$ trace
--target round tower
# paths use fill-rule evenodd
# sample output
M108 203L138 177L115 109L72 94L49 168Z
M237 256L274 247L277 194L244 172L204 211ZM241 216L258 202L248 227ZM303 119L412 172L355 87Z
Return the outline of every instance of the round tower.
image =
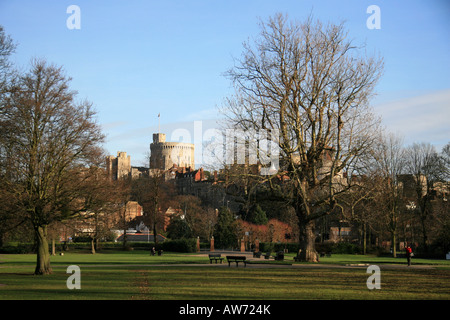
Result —
M180 167L189 167L194 170L195 168L194 155L195 149L194 144L174 142L166 142L166 135L162 133L155 133L153 136L153 141L150 145L150 169L156 169L167 170L173 167L174 164Z

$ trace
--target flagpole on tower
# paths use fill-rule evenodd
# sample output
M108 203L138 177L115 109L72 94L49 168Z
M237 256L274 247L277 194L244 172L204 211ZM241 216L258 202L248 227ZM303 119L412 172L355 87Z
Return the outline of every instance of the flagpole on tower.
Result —
M160 112L158 115L158 133L160 133Z

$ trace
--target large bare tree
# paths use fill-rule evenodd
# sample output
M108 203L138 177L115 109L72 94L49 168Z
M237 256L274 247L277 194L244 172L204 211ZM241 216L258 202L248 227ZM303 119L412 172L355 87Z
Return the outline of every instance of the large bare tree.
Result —
M330 213L336 208L338 195L346 191L350 186L341 182L343 173L349 167L358 165L358 160L372 145L379 122L369 108L369 103L383 68L382 59L367 56L349 40L344 24L324 24L311 18L304 22L292 22L284 15L278 14L260 23L260 34L251 42L244 43L243 54L227 74L235 86L235 94L225 101L224 112L228 119L229 128L246 132L268 133L279 149L280 166L277 171L285 174L283 196L294 208L298 217L300 233L300 256L306 261L318 261L315 249L315 220ZM267 163L266 153L257 148L256 156L261 163ZM258 135L249 134L251 141ZM274 172L269 170L267 174L272 176Z
M12 65L9 59L11 54L13 53L16 47L11 37L6 34L3 27L0 24L0 106L4 104L9 95L11 82L12 69ZM8 201L8 196L4 193L0 191L0 246L2 246L4 236L13 226L21 224L24 221L14 214L15 208ZM0 144L0 179L5 176L6 172L3 168L7 160L5 157L5 153L2 144ZM0 139L2 139L4 127L0 125Z
M89 204L87 191L93 174L97 174L96 170L89 170L93 166L99 166L103 159L100 143L104 140L100 128L95 121L95 113L90 102L76 100L76 93L69 88L70 79L64 73L62 68L49 64L43 60L33 60L30 71L17 77L9 94L0 106L1 138L2 167L1 184L2 192L8 195L11 207L17 208L16 214L22 213L33 225L38 250L35 274L50 274L51 270L47 238L47 228L52 222L67 219L89 209Z

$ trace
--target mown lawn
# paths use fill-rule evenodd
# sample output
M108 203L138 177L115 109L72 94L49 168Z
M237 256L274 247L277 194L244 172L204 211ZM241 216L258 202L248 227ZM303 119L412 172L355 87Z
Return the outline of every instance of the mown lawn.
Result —
M302 300L306 299L349 300L409 300L413 299L428 300L450 300L450 265L446 260L416 261L414 262L434 266L425 268L407 268L403 260L365 256L336 255L322 259L319 268L309 266L293 267L284 265L268 267L260 266L235 267L234 263L230 268L226 262L223 266L209 265L208 257L191 254L165 254L161 256L150 256L145 252L114 252L92 255L84 253L67 253L63 256L52 256L53 274L46 276L33 276L36 255L0 255L0 300L7 300L162 300ZM381 266L381 289L368 290L366 283L369 276L365 267L355 268L342 268L333 266L360 263L377 264ZM69 265L78 265L81 270L81 290L69 290L65 284L70 275L65 271ZM396 268L383 268L383 263Z

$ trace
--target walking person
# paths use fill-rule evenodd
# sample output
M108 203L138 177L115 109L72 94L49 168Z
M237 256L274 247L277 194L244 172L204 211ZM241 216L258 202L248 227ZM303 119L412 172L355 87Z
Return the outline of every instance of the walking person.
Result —
M405 249L406 250L406 254L408 265L409 266L411 266L411 257L413 256L412 249L408 244Z

